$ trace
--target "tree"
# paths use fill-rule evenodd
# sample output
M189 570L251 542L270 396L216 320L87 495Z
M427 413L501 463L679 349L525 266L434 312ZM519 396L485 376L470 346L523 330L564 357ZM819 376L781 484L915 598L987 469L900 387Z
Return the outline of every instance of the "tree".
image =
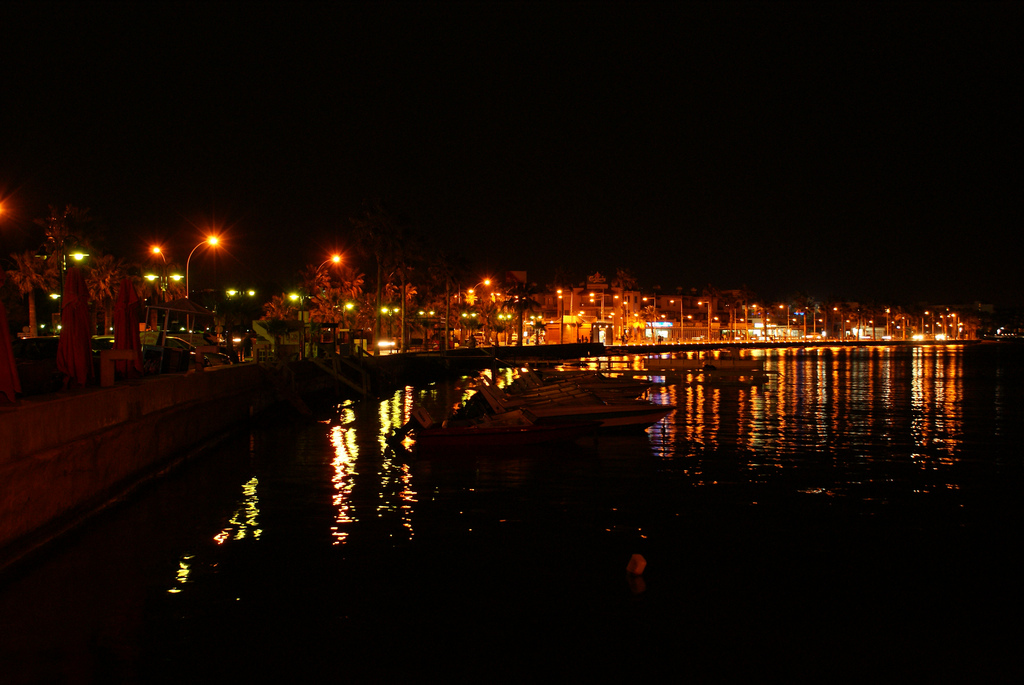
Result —
M379 200L369 204L360 217L352 220L357 249L363 254L373 260L376 268L375 339L380 339L382 299L385 286L393 284L397 280L401 292L405 292L406 280L412 270L414 256L421 253L414 236L409 235L405 222L400 220L385 209ZM403 310L401 324L403 343L405 315Z
M74 246L90 252L90 233L94 223L88 208L82 209L69 204L62 209L50 204L46 218L36 218L35 223L44 229L45 242L44 247L48 257L59 265L60 276L63 277L66 266L66 257L69 250ZM63 282L59 287L63 289Z
M538 293L537 283L524 283L517 281L506 291L506 298L504 302L504 307L513 313L517 321L518 347L523 345L523 326L525 314L540 309L540 303L533 297Z
M453 293L457 293L459 289L458 284L469 270L464 260L458 256L450 256L443 250L439 250L434 256L427 268L428 282L428 302L438 312L444 311L444 345L441 349L447 349L450 344L450 329L458 323L454 318L451 305Z
M27 297L29 322L29 336L38 336L38 329L35 290L45 290L53 288L57 277L55 263L45 262L36 257L34 253L27 251L11 255L16 268L7 272L12 285L23 296Z
M636 291L638 283L637 279L631 270L623 268L616 268L615 277L612 281L611 285L618 288L623 291Z
M652 325L657 319L657 310L655 305L649 305L644 307L639 311L638 316L639 321L643 322L645 328ZM656 331L654 336L652 336L656 342Z
M85 279L90 298L95 307L102 309L104 316L104 324L103 329L104 335L109 334L111 328L114 302L118 285L127 272L124 261L111 255L97 255L91 259L91 268L87 269Z
M745 339L749 340L750 334L749 332L750 324L749 308L757 296L744 282L736 294L734 305L736 307L742 306L744 310L744 319Z
M281 295L274 295L270 302L263 305L264 317L271 320L286 320L295 318L296 310L288 298L287 294L282 293Z

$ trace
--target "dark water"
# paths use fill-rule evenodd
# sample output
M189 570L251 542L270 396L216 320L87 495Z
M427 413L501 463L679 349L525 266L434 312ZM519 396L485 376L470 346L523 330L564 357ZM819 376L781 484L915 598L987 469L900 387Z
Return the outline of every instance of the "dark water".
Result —
M1020 568L1024 363L1019 346L756 350L775 374L764 387L713 387L684 383L656 387L652 399L679 409L644 434L609 436L515 455L457 454L425 461L385 449L382 436L421 401L439 415L465 392L459 385L404 389L382 403L320 407L314 420L284 412L226 440L0 580L0 682L202 682L372 678L376 681L650 680L734 681L742 677L824 681L896 677L918 681L1016 682L1020 675ZM639 579L625 573L631 554L642 554L648 565Z

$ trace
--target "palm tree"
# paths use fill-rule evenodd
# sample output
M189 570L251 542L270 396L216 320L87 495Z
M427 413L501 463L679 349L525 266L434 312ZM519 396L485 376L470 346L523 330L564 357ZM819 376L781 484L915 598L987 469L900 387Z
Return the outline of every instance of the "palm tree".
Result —
M314 298L322 291L331 287L331 278L328 270L322 270L313 265L308 265L299 272L302 289Z
M657 320L657 311L655 305L649 305L642 308L637 316L644 324L645 329L655 321Z
M98 255L91 260L92 264L85 277L90 299L96 307L101 307L104 314L104 324L103 329L105 336L111 329L113 310L117 286L126 274L125 264L122 260L111 255Z
M429 301L434 305L435 311L444 311L444 345L442 349L447 349L450 344L450 329L458 321L453 321L453 314L451 306L453 293L458 291L458 284L463 276L469 271L464 259L459 256L451 257L444 250L439 250L434 256L427 268L429 279L428 290L431 294Z
M352 220L357 249L366 256L372 258L376 267L375 338L379 340L384 287L397 279L403 292L406 280L412 269L413 256L419 253L413 236L408 235L405 224L386 210L379 200L369 204L361 217ZM403 311L402 322L402 333L404 342L404 323L405 319Z
M63 209L49 205L47 217L35 219L35 223L44 229L45 241L44 246L49 261L50 257L58 266L61 281L66 268L66 257L69 249L73 246L79 246L89 251L89 235L93 222L88 209L81 209L67 204ZM63 291L63 281L58 286Z
M750 335L749 330L750 326L749 307L756 299L756 295L744 282L737 293L734 304L735 307L743 306L744 310L745 335L745 339L749 341Z
M11 255L16 268L7 272L9 278L13 286L22 296L26 296L28 301L29 329L29 336L38 336L38 329L35 290L46 290L53 287L56 279L56 272L55 263L45 262L37 258L34 253L27 251Z
M638 280L631 270L624 268L616 268L615 273L615 277L612 282L612 287L618 287L622 290L632 291L637 289L638 284Z
M795 313L801 314L803 325L803 331L804 337L806 337L807 331L807 315L808 309L812 309L814 305L812 298L802 293L798 292L793 298L792 303L796 309Z
M352 300L356 300L362 295L365 275L356 268L349 266L343 266L339 271L339 289L344 297Z
M850 304L844 301L839 301L833 305L833 310L834 314L838 319L840 325L841 337L845 341L848 336L848 330L853 328L852 321L848 321L852 315L853 309ZM847 327L847 323L851 323L851 327Z
M713 312L718 310L718 306L721 295L720 291L713 285L709 284L703 291L702 297L706 298L708 302L707 315L707 338L710 342L712 335L712 320Z
M285 320L295 318L296 311L295 306L291 304L287 294L283 294L273 296L270 302L263 304L264 317L271 320Z
M538 291L536 283L522 283L517 281L507 290L504 307L513 313L517 321L517 331L518 337L517 346L523 346L523 325L525 314L540 309L540 304L534 297Z

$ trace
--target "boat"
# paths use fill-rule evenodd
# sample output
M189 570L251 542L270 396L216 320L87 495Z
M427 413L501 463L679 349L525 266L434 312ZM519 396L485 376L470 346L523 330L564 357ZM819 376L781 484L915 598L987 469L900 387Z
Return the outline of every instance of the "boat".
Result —
M592 432L598 427L598 421L565 421L540 423L529 409L522 408L495 415L486 414L472 419L449 418L441 423L436 423L425 409L419 407L414 409L410 421L392 439L402 437L409 432L413 433L419 451L435 451L441 449L485 448L498 450L556 442L568 442Z
M653 425L676 409L674 405L658 404L645 400L624 399L614 400L603 399L592 393L585 392L527 396L508 395L485 377L481 377L477 385L477 391L467 402L484 402L488 414L495 415L518 409L527 408L536 417L538 424L579 421L597 421L601 429L644 430Z
M585 370L573 371L547 371L540 373L531 369L524 369L504 390L510 395L526 395L560 390L566 392L581 391L591 393L603 399L636 399L645 395L653 384L652 381L621 377L611 377L596 371Z

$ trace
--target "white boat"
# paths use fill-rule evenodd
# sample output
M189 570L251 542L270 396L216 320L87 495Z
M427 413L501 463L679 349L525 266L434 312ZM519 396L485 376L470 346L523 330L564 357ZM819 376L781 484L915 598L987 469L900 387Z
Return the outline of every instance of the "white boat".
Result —
M533 393L550 393L555 391L572 392L589 392L603 399L635 399L644 395L653 384L652 381L621 377L610 377L596 371L583 370L577 371L546 371L542 374L529 369L524 371L505 389L509 395L529 395Z
M498 414L526 406L537 418L538 423L576 421L597 421L601 429L630 429L643 430L654 424L675 410L675 405L663 405L643 400L624 399L620 400L605 400L591 393L554 394L546 396L510 396L484 377L476 386L477 392L471 399L478 398L485 402L488 412Z

